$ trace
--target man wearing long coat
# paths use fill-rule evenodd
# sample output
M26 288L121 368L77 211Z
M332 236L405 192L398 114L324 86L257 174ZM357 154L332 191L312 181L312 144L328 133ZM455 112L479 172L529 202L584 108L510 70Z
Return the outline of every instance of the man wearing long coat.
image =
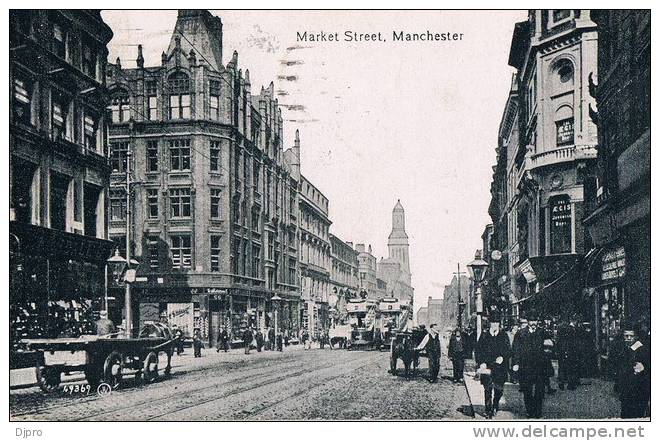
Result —
M515 349L513 370L518 372L525 405L528 417L537 419L542 417L542 410L545 388L545 381L547 377L547 356L545 346L550 339L543 329L538 326L538 319L531 315L528 319L528 326L517 333L514 342Z
M486 417L491 418L499 409L499 403L504 391L504 385L508 376L509 359L511 355L511 350L508 334L500 329L499 317L492 315L490 318L490 328L481 333L475 349L475 359L476 363L479 367L480 379L484 388L484 392L486 412Z
M275 330L272 326L268 328L267 336L269 348L269 350L275 350L276 337Z
M216 347L217 345L217 351L218 353L221 349L225 352L227 352L228 348L229 337L227 332L226 327L223 326L218 335L217 342Z
M579 383L580 357L580 343L578 338L577 323L574 318L569 323L562 326L558 329L557 344L558 372L558 380L559 388L563 390L566 385L568 385L568 390L575 390Z
M651 372L651 366L650 347L645 346L631 327L626 327L623 332L624 347L621 354L621 358L618 362L617 377L619 399L621 403L621 418L640 418L650 416Z
M245 354L249 354L250 348L253 338L253 334L251 328L248 327L244 330L243 335L243 339L245 346Z
M448 358L452 361L453 373L453 382L459 382L463 380L463 375L465 363L465 359L467 358L467 338L461 330L457 328L453 332L449 342L448 351Z

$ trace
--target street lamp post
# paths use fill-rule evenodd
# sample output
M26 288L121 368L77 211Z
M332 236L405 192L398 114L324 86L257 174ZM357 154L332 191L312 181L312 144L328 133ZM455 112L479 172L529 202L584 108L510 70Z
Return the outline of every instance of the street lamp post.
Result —
M118 247L115 251L114 255L107 260L106 271L106 275L108 270L111 272L114 281L117 286L119 283L126 267L126 260L120 255ZM106 281L106 285L104 303L105 312L109 312L108 292L107 279Z
M278 335L278 309L279 303L282 299L276 294L270 299L272 300L270 301L274 303L274 318L275 326L274 324L275 331L275 335Z
M462 316L463 308L465 305L461 298L461 276L466 274L460 270L460 262L457 265L457 272L453 273L457 276L457 289L458 287L457 296L457 326L459 330L462 330Z
M480 287L480 284L485 274L485 271L489 264L482 259L481 250L477 250L475 254L475 258L471 263L467 265L474 283L473 282L476 298L477 327L476 331L478 339L482 330L482 318L483 308L482 291Z

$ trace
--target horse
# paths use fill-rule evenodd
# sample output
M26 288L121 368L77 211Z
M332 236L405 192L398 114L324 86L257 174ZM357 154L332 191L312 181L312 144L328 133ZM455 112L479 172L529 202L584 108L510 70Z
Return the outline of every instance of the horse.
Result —
M404 365L405 378L410 378L410 369L412 364L412 373L415 377L419 362L419 353L415 350L416 346L413 335L402 334L404 335L397 335L391 351L390 370L389 372L393 375L397 376L397 363L398 359L401 359Z

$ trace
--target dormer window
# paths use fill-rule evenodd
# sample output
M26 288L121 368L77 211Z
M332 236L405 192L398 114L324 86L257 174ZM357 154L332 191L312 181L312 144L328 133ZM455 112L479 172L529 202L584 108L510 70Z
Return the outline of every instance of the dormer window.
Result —
M178 72L171 75L168 80L169 92L169 103L170 119L190 119L191 102L190 91L190 84L188 76L184 73Z

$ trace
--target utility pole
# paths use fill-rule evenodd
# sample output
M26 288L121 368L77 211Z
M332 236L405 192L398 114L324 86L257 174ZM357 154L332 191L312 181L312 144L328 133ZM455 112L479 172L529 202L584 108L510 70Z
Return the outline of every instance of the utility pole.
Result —
M452 273L457 276L458 287L457 294L457 326L459 330L462 330L462 308L464 304L461 299L461 276L466 274L465 272L461 272L460 267L460 263L457 263L457 272Z
M131 158L132 154L131 150L132 138L131 136L126 154L126 264L127 271L131 269L131 185ZM125 331L127 339L132 337L132 325L131 284L126 277L125 284L125 303L126 325Z

